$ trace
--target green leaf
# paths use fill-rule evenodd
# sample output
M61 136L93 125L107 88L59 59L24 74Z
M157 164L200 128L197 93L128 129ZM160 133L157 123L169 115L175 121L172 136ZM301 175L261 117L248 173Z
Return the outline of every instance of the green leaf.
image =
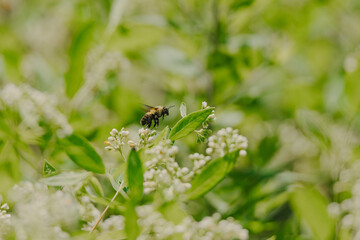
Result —
M165 140L167 135L168 135L169 131L169 127L167 125L158 135L153 142L151 146L155 146L159 144L161 141Z
M335 228L334 220L329 217L327 210L327 206L328 204L324 197L315 189L303 188L298 188L291 194L290 201L292 207L294 211L299 217L307 223L311 230L314 235L315 239L324 240L332 239L334 232L334 226Z
M0 131L1 131L9 135L11 135L12 132L4 120L4 117L3 114L0 118Z
M171 201L173 202L167 202L161 205L161 206L159 209L159 210L163 215L165 219L174 223L175 224L179 224L188 216L180 207L179 203L175 201Z
M95 203L98 204L105 206L109 206L110 209L115 209L119 211L121 212L119 213L123 213L127 210L125 205L124 205L117 201L109 202L112 200L102 197L93 196L89 195L90 200Z
M112 186L115 191L118 191L120 187L120 185L114 178L110 173L106 173L106 175L110 181L110 182Z
M44 163L43 174L44 176L48 176L53 174L56 173L56 168L50 164L46 159Z
M199 197L211 190L214 187L228 174L234 165L239 155L239 150L231 152L222 157L220 157L210 162L202 171L199 175L196 175L192 182L192 186L187 195L188 199L194 199Z
M105 167L103 163L101 158L92 146L88 142L85 138L84 138L77 135L73 134L65 138L60 139L60 143L71 160L75 163L80 167L86 170L91 171L95 173L105 173Z
M62 186L73 185L78 183L85 179L89 174L90 173L83 172L79 173L71 172L65 172L57 175L41 179L40 182L41 182L50 186Z
M231 6L232 9L234 10L238 10L240 8L247 7L251 5L254 1L255 0L235 0Z
M183 101L180 106L180 114L183 118L186 117L187 113L186 105Z
M85 63L85 59L92 40L94 25L93 23L88 23L80 30L78 34L75 38L71 46L69 54L70 58L70 64L68 72L65 74L66 94L68 97L72 98L80 88L85 80L83 75Z
M132 149L130 152L127 163L127 171L128 185L130 189L130 197L133 201L137 202L142 199L143 191L143 181L144 181L143 177L142 164L139 156L135 149Z
M126 211L124 215L125 217L125 229L127 237L128 240L136 240L136 239L139 234L139 228L137 223L138 217L135 209L135 205L133 202L129 201L127 205Z
M98 196L100 196L104 197L104 193L101 185L98 179L94 176L92 176L91 178L90 176L89 182L91 186L91 187Z
M174 141L181 138L186 136L191 133L199 127L207 118L212 112L215 108L208 108L198 111L194 112L190 114L178 121L174 127L172 129L169 135L169 139L173 141Z

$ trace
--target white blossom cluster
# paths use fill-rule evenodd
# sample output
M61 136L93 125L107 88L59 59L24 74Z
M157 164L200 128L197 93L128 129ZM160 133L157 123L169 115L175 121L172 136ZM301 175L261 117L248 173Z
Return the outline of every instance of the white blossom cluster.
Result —
M172 236L181 236L183 237L178 239L191 240L210 240L214 239L225 240L231 240L235 239L244 240L248 239L248 231L233 219L229 218L225 220L221 220L221 216L217 213L212 216L205 217L201 221L197 222L190 216L184 218L182 222L178 224L176 224L164 218L162 214L154 209L152 205L144 205L136 208L139 217L138 224L143 229L137 240L154 239L168 239Z
M101 214L99 210L93 205L89 197L87 196L82 196L80 199L80 204L81 202L80 209L80 213L82 220L86 223L82 226L82 230L90 232L92 228Z
M192 171L196 174L198 174L200 173L202 168L211 160L211 158L210 156L206 156L202 154L196 153L194 154L189 155L189 159L193 162L193 167Z
M10 229L10 225L11 215L8 213L7 212L9 209L9 207L7 203L1 204L1 200L0 203L0 238L1 240L3 235L4 236Z
M57 103L56 99L47 94L40 91L34 89L27 85L23 85L17 86L13 84L7 84L0 92L0 97L4 104L9 107L18 109L19 112L22 118L23 123L28 127L33 128L39 128L39 121L43 118L55 126L59 127L58 132L59 136L65 136L71 134L73 130L67 120L66 116L60 112L57 108Z
M241 149L239 154L242 156L246 156L246 150L244 150L248 147L248 143L247 138L239 134L237 129L232 129L231 127L227 127L229 128L219 130L216 135L213 135L209 137L208 148L206 149L206 153L215 157L221 157L225 155L227 153L234 151L238 149Z
M196 222L189 217L185 219L184 224L187 230L184 234L184 239L189 240L195 239L206 240L211 240L215 239L228 240L236 239L243 240L248 239L248 230L245 229L231 217L221 220L221 215L218 213L216 213L211 216L204 217L200 222Z
M121 147L124 146L126 140L129 134L129 131L126 131L123 127L119 132L116 128L112 129L110 133L110 137L105 141L106 147L104 148L110 151L110 150L114 150L118 151L119 149L121 152Z
M77 229L78 219L78 211L79 205L72 195L63 191L59 191L53 192L49 190L47 186L39 183L33 184L29 182L22 183L24 184L14 186L9 195L11 201L15 203L11 219L11 223L16 235L16 239L57 239L61 240L70 239L70 235L63 229L72 230Z
M215 110L212 111L212 112L202 124L203 128L207 128L208 126L208 122L216 121ZM211 107L209 106L208 106L207 102L203 101L205 102L202 102L202 109L206 109Z
M119 215L112 215L101 223L100 226L102 232L111 231L120 230L124 229L125 223L125 219L123 216Z
M110 72L115 72L120 74L127 71L120 71L130 68L130 63L120 52L116 51L107 51L105 45L99 45L92 49L87 56L85 66L84 74L86 80L74 97L72 103L79 107L83 103L90 100L89 96L94 95L94 89L100 89L109 86L105 83L106 79L106 75Z
M352 230L353 234L353 240L360 240L360 180L357 180L353 187L352 192L352 198L347 199L339 203L334 202L328 205L328 212L334 217L340 217L341 221L341 228L348 229Z
M140 130L139 128L139 133L140 141L138 145L138 147L143 147L151 143L154 139L155 134L156 136L156 132L155 130L151 130L147 128L141 128Z
M188 182L191 178L193 174L185 167L181 168L175 160L175 156L179 149L175 146L171 146L171 141L168 140L157 145L152 148L146 150L146 154L147 154L152 158L145 163L146 169L147 169L144 174L144 193L150 193L156 189L161 191L164 196L166 200L170 201L177 195L183 193L192 186Z

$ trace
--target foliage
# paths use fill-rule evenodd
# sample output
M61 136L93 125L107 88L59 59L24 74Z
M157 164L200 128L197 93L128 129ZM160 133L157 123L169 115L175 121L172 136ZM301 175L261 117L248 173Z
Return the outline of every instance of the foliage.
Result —
M112 0L90 1L0 0L0 239L100 239L156 239L155 232L165 238L214 239L227 227L229 233L243 233L239 238L262 239L360 239L359 212L360 193L359 162L359 122L360 85L359 50L360 32L358 27L360 6L357 0L277 0L145 1ZM140 104L175 106L156 129L140 129L139 122L144 113ZM93 232L88 234L106 207L107 211ZM246 138L238 137L237 128ZM220 235L225 239L231 239L231 235Z

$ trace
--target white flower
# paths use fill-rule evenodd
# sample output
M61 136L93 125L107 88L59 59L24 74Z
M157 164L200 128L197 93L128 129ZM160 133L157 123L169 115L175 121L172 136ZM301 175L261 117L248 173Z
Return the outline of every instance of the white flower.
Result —
M118 134L118 130L114 128L114 129L111 130L110 135L114 137Z
M210 154L216 156L222 156L229 152L230 152L241 149L239 153L241 157L246 155L246 151L245 150L248 146L247 138L243 136L238 134L238 130L236 128L235 130L229 127L228 128L219 130L216 135L213 135L209 137L208 142L208 148L206 149L206 153L210 155Z
M53 96L44 93L33 88L28 85L24 84L17 86L11 83L4 86L4 87L0 92L0 99L2 99L5 105L17 110L21 117L24 124L28 127L35 129L39 129L39 122L43 119L48 122L59 128L57 132L60 137L66 136L72 133L73 130L71 126L68 122L66 116L58 110L58 105L57 101Z
M221 220L221 216L218 212L211 216L204 217L200 222L196 222L192 217L186 217L179 223L175 225L174 223L167 220L151 205L144 205L136 208L139 218L138 223L143 230L138 239L173 239L170 237L181 234L183 239L189 240L194 239L237 239L244 240L248 239L248 231L233 219L231 218ZM153 236L154 238L148 237Z
M206 101L205 101L203 102L202 103L202 108L207 108L207 106L208 106Z
M145 154L149 156L150 160L145 162L146 170L144 174L144 193L148 194L149 193L156 190L163 194L164 198L169 201L173 199L176 196L183 193L192 186L188 182L191 178L187 177L190 173L188 168L181 168L175 160L175 156L178 151L178 146L172 146L171 140L165 142L161 142L157 145L149 149L145 149Z
M0 206L0 239L2 239L2 236L6 234L10 231L10 225L11 215L7 213L7 210L9 210L9 207L7 203L4 203L4 204Z
M126 140L129 133L128 131L124 130L124 128L121 129L121 131L117 131L119 130L115 129L116 128L112 129L110 133L110 137L108 137L107 141L105 141L106 146L105 149L110 150L119 150L121 151L122 146L124 146ZM129 143L130 141L127 143L130 145Z
M77 225L79 220L80 212L80 206L71 194L68 193L63 190L53 191L49 190L47 186L39 183L33 184L29 182L26 182L14 187L9 194L10 199L15 203L12 213L12 225L18 230L20 229L25 239L70 239L70 236L64 229Z
M239 155L242 156L246 156L247 154L247 152L246 151L242 149L241 151L240 149Z

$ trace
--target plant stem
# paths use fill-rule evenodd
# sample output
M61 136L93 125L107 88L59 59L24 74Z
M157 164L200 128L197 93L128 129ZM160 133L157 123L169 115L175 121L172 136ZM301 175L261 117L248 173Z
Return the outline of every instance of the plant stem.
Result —
M128 199L128 197L125 192L124 192L122 188L123 188L123 181L120 185L119 189L117 191L113 197L110 202L104 210L99 218L92 228L90 232L91 234L95 229L96 227L104 216L110 206L111 203L115 200L119 193L121 193L123 197L126 197L124 198Z

